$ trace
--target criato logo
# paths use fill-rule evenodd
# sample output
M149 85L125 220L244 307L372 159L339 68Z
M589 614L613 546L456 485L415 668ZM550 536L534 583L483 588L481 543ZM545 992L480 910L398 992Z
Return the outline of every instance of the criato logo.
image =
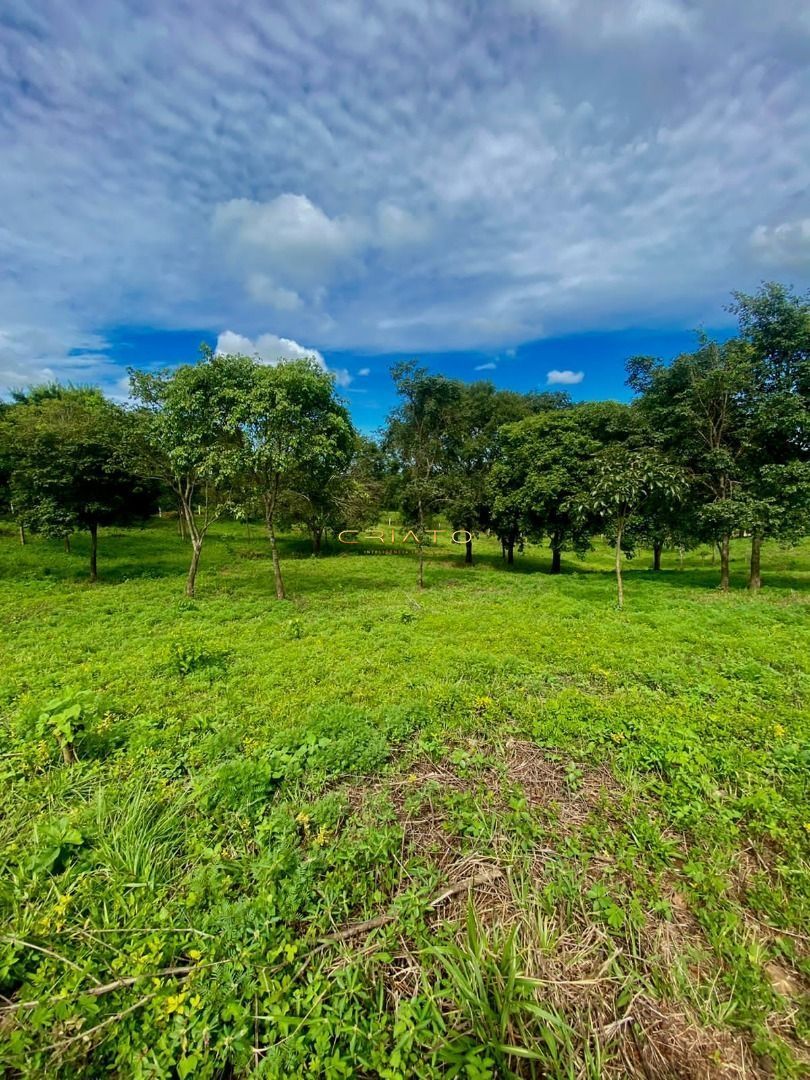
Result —
M354 545L377 540L382 546L393 545L401 545L412 543L419 547L420 543L418 535L413 529L408 529L401 538L397 539L395 527L388 530L373 531L369 530L361 533L361 530L351 529L342 530L338 535L339 542L348 545ZM472 540L472 533L465 529L459 529L452 532L450 538L452 543L462 545ZM424 539L421 543L422 547L428 544L437 545L439 535L448 531L440 529L430 529L425 531L425 536L433 539Z

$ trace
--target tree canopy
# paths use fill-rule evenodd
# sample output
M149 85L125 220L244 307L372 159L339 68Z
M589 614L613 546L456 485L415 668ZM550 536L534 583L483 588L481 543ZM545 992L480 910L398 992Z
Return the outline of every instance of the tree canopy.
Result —
M506 391L486 381L467 383L438 374L414 360L397 363L391 373L398 401L377 439L359 435L321 360L303 358L267 365L255 357L218 354L203 346L199 361L164 371L130 372L134 404L125 407L109 401L95 388L44 386L16 393L0 409L0 498L21 528L60 538L80 528L91 533L93 577L98 526L134 522L151 512L158 491L176 502L181 534L192 544L186 591L193 597L204 540L213 523L228 514L247 520L259 513L267 531L277 598L285 596L276 528L303 528L319 555L329 534L378 523L383 513L400 512L419 550L419 588L425 585L425 547L436 518L449 522L470 566L476 537L485 532L498 537L508 566L528 543L548 546L551 573L560 573L566 551L584 555L599 532L614 543L619 602L623 601L621 561L643 543L653 548L653 569L660 570L663 550L709 542L720 554L719 588L730 588L729 551L733 535L750 539L750 589L761 586L760 555L765 539L790 543L810 532L810 299L782 285L768 282L753 294L734 293L729 309L738 320L738 334L720 342L698 334L695 349L670 359L635 355L626 362L632 402L574 402L564 393Z
M155 485L140 475L126 450L130 443L130 417L122 408L107 400L97 389L50 386L15 396L14 403L2 414L0 436L5 462L7 497L21 525L49 537L68 538L73 531L87 531L90 535L90 579L97 580L97 541L99 525L127 525L144 519L155 509Z

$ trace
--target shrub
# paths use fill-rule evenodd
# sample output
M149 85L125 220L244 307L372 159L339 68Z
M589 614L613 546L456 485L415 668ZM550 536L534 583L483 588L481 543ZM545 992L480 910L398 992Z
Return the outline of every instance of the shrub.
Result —
M93 718L97 715L97 706L87 692L80 692L61 698L55 698L46 703L39 713L36 724L36 735L41 738L49 736L53 737L59 745L65 764L72 764L78 760L77 743Z

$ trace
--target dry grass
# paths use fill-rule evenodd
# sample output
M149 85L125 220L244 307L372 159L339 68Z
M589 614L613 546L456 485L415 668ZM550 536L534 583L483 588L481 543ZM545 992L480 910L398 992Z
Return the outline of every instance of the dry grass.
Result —
M549 759L538 746L513 739L497 754L497 764L462 773L447 765L419 759L406 772L350 794L356 810L372 795L387 794L402 829L403 888L408 882L407 866L414 859L432 866L450 886L496 864L502 866L503 875L452 899L427 917L430 925L456 928L456 943L463 948L465 915L472 903L480 927L496 941L515 927L524 974L538 983L539 1000L565 1017L582 1045L598 1050L601 1077L672 1078L676 1080L717 1080L728 1077L762 1078L772 1075L768 1062L757 1058L746 1035L701 1022L695 1002L705 993L707 1009L718 974L718 962L675 880L664 880L669 917L647 911L643 930L623 936L609 933L583 902L571 912L544 912L537 900L555 851L537 847L530 858L507 864L501 859L507 847L497 830L498 811L505 806L505 793L520 790L531 810L551 815L557 836L574 836L597 813L602 821L621 822L622 787L608 769L576 767L577 783L570 784L569 763ZM417 994L431 976L418 946L403 933L398 933L396 949L382 976L390 1009ZM446 808L448 794L484 796L497 826L488 843L477 845L455 833ZM767 967L775 990L792 1001L802 990L800 978L779 964ZM686 970L693 985L694 1001L679 1000L673 972ZM600 873L597 859L582 876L583 894ZM515 1075L534 1076L531 1063L515 1061Z

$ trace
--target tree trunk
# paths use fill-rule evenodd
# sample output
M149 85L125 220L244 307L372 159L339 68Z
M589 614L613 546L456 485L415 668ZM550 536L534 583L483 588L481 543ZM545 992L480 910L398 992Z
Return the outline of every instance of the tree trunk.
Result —
M551 546L552 552L551 574L557 574L561 573L561 537L556 533L552 538Z
M64 763L68 765L74 764L78 759L73 746L71 742L61 742L61 750Z
M18 527L19 529L19 541L22 546L25 546L26 542L26 536L25 529L24 525L20 522ZM12 516L14 515L14 505L11 501L9 505Z
M90 538L90 582L93 583L97 581L97 534L98 528L95 522L89 526Z
M654 541L653 552L654 557L653 568L654 571L661 571L661 557L663 545L662 541Z
M507 565L514 565L514 539L508 538L506 543L507 553Z
M623 530L623 523L620 523L617 532L615 554L615 568L617 584L618 607L622 611L624 598L623 591L622 566L622 550L621 545Z
M71 553L70 537L66 535L64 538L64 549L67 554Z
M721 569L720 586L722 591L727 592L729 589L730 576L729 572L730 552L730 538L727 533L722 538L718 545L720 556Z
M760 589L762 584L761 575L761 554L762 538L761 534L754 532L751 539L751 546L750 569L748 586L751 591L756 591Z
M419 551L419 574L418 585L420 590L424 590L424 550L423 546L424 530L424 514L421 495L418 502Z
M312 533L313 553L316 555L320 555L322 547L322 543L323 529L319 527L312 529Z
M201 555L202 540L192 540L192 557L187 577L185 592L187 596L193 598L195 595L195 583Z
M473 548L472 535L470 533L465 543L465 565L473 565Z
M285 600L285 590L280 565L277 542L274 527L274 513L280 481L280 474L275 474L272 492L265 500L266 525L270 541L276 596L278 600Z
M285 600L285 591L280 566L280 562L276 537L273 524L272 517L268 525L271 548L272 560L276 593L277 600Z

